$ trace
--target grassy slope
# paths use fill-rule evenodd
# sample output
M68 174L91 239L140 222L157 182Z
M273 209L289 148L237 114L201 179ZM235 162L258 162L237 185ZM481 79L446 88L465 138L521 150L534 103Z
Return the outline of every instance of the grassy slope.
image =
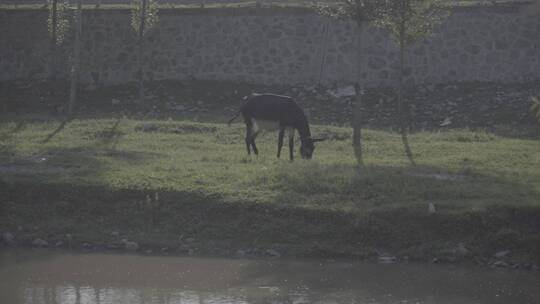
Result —
M449 245L464 241L476 256L491 255L493 250L512 248L523 255L539 253L538 240L540 209L540 141L504 138L481 132L459 131L411 135L411 143L420 167L414 169L407 166L398 135L380 131L368 131L366 135L366 161L370 166L358 174L355 170L349 138L350 129L316 125L314 134L330 136L331 141L319 144L313 162L297 161L293 163L275 158L276 134L263 134L258 141L261 154L258 158L246 158L242 125L203 124L191 122L165 121L144 122L131 120L87 119L71 122L47 142L47 138L61 124L57 121L4 123L0 125L0 166L5 198L0 203L0 230L14 231L18 225L22 234L29 237L61 238L64 233L73 233L82 239L98 243L114 241L110 231L120 231L122 235L150 245L180 246L179 238L193 237L201 243L189 245L202 251L211 247L221 247L224 251L247 247L277 248L290 254L366 256L376 250L385 250L421 259L449 254ZM436 204L438 214L430 217L426 208L429 202Z

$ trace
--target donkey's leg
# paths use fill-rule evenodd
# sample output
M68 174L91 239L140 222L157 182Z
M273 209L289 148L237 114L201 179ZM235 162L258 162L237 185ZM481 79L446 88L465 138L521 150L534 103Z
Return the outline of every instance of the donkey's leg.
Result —
M256 146L255 140L259 133L258 129L257 131L254 132L251 137L251 145L256 156L257 155L258 157L258 150Z
M280 158L281 152L282 149L284 136L285 130L284 128L280 128L278 138L278 145L277 158Z
M253 126L250 120L246 120L246 134L245 141L248 155L251 155L251 148L250 150L251 140L252 128Z
M294 159L294 129L290 129L288 130L289 142L289 148L290 160L293 161Z

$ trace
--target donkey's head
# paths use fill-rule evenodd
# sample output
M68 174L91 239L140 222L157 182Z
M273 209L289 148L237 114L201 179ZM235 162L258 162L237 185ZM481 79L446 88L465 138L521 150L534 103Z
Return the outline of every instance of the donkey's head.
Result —
M314 143L316 142L320 142L326 140L325 138L314 139L312 138L305 138L307 139L302 139L301 143L300 152L302 158L308 160L312 158L315 147Z

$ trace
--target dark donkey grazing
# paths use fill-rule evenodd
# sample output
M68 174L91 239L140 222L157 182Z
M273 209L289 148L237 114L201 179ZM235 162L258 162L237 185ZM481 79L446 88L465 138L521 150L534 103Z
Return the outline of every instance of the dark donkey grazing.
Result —
M297 129L300 136L301 144L300 152L303 159L311 159L315 148L314 143L325 139L312 139L310 129L306 116L303 111L291 97L271 94L253 94L244 98L246 102L241 108L238 114L229 121L229 125L241 114L246 125L246 143L248 155L251 155L251 147L253 151L258 156L258 150L255 143L255 140L261 129L263 123L272 123L279 131L277 157L280 158L285 130L288 129L290 159L294 160L294 133Z

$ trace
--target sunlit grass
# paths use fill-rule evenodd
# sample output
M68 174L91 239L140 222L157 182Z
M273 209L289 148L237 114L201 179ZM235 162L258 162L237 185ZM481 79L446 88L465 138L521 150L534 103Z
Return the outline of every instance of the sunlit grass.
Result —
M411 144L419 167L413 169L406 161L398 135L389 132L368 130L365 135L365 151L367 167L358 171L353 155L350 138L351 129L325 126L314 126L314 134L323 135L334 139L318 144L313 161L296 160L292 163L288 161L288 150L284 147L282 160L276 158L277 133L273 132L262 135L257 139L261 156L247 157L245 149L243 125L204 124L185 121L149 121L97 119L72 121L46 142L45 141L61 124L57 121L4 123L0 125L0 168L4 180L32 181L51 184L93 185L112 190L177 191L195 193L218 197L225 202L246 202L305 208L341 210L360 212L376 209L423 205L427 202L437 203L443 210L471 210L491 205L540 205L540 144L538 140L504 138L489 133L464 130L420 133L411 136Z

